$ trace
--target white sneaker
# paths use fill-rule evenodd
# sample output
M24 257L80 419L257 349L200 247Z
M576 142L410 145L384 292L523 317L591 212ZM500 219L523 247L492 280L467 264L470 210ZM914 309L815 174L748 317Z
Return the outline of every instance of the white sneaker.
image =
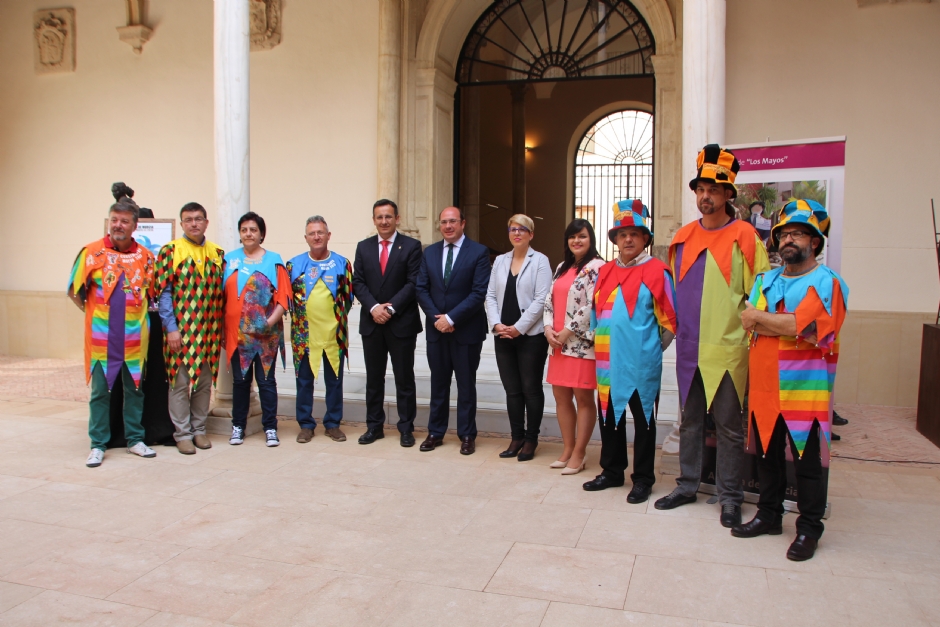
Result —
M156 452L142 442L139 442L133 446L128 448L127 451L130 454L134 454L146 458L151 458L156 457Z
M243 443L244 439L244 429L233 425L232 430L232 434L229 441L230 445L239 445Z
M100 449L96 449L92 448L86 462L86 467L97 467L101 465L104 457L105 452Z
M273 429L265 430L266 436L266 445L269 447L274 447L279 446L279 440L277 435L277 431Z

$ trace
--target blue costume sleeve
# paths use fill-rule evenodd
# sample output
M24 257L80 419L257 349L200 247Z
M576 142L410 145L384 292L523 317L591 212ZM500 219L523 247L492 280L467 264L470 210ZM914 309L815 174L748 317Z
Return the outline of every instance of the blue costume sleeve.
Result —
M173 306L171 290L169 286L160 293L158 304L159 310L159 315L165 332L167 333L179 331L176 321Z

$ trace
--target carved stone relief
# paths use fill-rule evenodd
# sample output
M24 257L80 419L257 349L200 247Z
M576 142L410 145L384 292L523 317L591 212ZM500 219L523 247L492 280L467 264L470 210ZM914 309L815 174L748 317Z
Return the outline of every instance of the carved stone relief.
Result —
M281 43L281 0L250 0L250 25L251 51L271 49Z
M75 71L75 10L70 8L40 10L34 13L33 25L34 31L34 66L36 74L71 72Z

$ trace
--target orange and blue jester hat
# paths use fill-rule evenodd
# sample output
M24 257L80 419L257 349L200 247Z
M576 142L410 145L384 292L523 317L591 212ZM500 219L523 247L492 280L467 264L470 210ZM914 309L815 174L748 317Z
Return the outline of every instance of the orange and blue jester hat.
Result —
M616 231L626 227L634 227L645 231L649 237L649 244L652 244L652 232L650 229L650 217L648 209L639 199L627 199L615 203L612 208L613 216L613 226L608 232L608 237L611 242L616 244Z
M779 212L779 221L772 229L771 236L774 246L779 247L780 230L786 225L801 224L809 228L814 237L820 237L820 243L813 253L818 256L823 250L830 227L830 217L825 207L813 200L791 199Z
M697 157L696 169L697 167L696 177L689 182L690 190L695 191L699 180L719 184L733 192L732 198L737 198L737 190L734 184L736 176L740 169L740 163L731 151L723 149L718 144L709 144L704 147Z

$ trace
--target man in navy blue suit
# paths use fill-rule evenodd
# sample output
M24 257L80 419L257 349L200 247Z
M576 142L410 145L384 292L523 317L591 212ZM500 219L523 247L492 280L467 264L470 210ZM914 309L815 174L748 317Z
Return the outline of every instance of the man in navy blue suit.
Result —
M469 455L475 451L476 425L476 374L487 329L484 303L490 275L489 250L484 246L464 236L465 217L461 209L449 206L438 216L443 240L428 246L424 253L416 285L417 299L426 316L427 355L431 373L431 388L429 434L420 447L420 451L431 451L442 444L449 422L449 402L452 376L456 378L458 392L457 413L457 429L461 442L460 454Z

